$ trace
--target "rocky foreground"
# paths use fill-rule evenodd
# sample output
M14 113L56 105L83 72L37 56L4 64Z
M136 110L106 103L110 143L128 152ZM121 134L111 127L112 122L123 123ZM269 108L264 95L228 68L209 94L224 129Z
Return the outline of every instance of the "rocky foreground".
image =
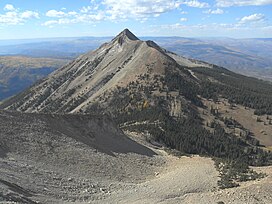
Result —
M103 116L54 115L26 114L1 111L0 116L1 141L0 146L0 203L129 203L236 203L272 203L272 167L260 167L255 170L265 172L268 176L261 180L242 183L240 187L231 189L221 190L216 186L219 174L214 166L212 159L197 156L187 157L177 157L167 154L162 147L154 146L144 141L144 135L128 132L124 135L114 124L111 120Z

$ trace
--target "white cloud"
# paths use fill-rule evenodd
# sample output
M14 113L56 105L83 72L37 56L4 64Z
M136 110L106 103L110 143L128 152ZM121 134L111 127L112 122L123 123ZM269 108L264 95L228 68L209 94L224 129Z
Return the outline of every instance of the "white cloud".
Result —
M256 30L256 28L241 26L234 24L213 23L209 24L202 24L188 25L184 25L180 23L179 23L174 24L156 25L151 26L151 30L153 30L153 32L157 32L163 33L167 35L171 34L175 35L186 36L225 36L226 34L233 35L241 36L242 32L244 34L249 32L251 30ZM259 28L257 29L261 29L263 28Z
M80 12L84 13L88 13L88 12L93 10L91 6L86 6L85 8L85 6L81 8L80 11Z
M8 12L4 14L1 14L0 17L0 25L15 25L20 23L22 21L17 17L17 13L15 12Z
M36 18L38 19L39 17L39 13L37 12L27 10L27 11L22 12L21 15L21 16L23 19Z
M49 26L49 27L53 25L58 24L58 20L50 20L45 22L41 25L48 26Z
M61 18L67 16L73 16L78 14L77 12L73 11L66 12L54 10L50 10L46 12L46 16L48 17L57 18Z
M106 19L104 12L100 11L99 11L95 13L90 12L88 13L78 13L74 11L60 13L59 11L54 11L53 13L51 9L49 13L49 10L47 13L48 15L46 16L50 17L55 18L54 20L50 20L43 23L42 24L43 26L47 26L52 27L55 25L73 24L76 23L94 23Z
M239 38L244 37L249 37L254 33L260 35L264 35L269 36L272 30L272 26L266 24L264 15L260 13L256 13L251 15L245 16L239 19L234 23L217 23L201 24L185 25L181 23L158 25L153 25L150 30L155 33L161 33L164 35L170 35L191 36L234 36ZM211 10L207 13L222 13L217 11L217 9ZM215 10L217 12L211 12Z
M267 5L272 4L272 0L216 0L216 5L219 7L223 7L240 6L256 6Z
M170 24L158 25L152 25L150 30L155 33L161 33L164 35L169 35L192 36L234 36L239 38L244 37L250 37L253 33L257 34L261 36L269 36L272 30L272 26L265 24L265 16L259 13L247 16L244 16L235 23L217 23L201 24L185 25L181 23Z
M79 19L60 18L62 19L52 20L50 20L43 23L42 25L44 26L53 27L55 25L60 25L71 24L80 22L77 20Z
M203 13L210 14L222 14L225 12L221 9L218 8L214 10L210 9L205 11L203 11Z
M182 22L185 22L189 20L186 18L180 18L181 23Z
M85 23L93 23L98 22L103 20L118 21L123 21L129 19L135 19L141 22L148 20L148 18L153 17L155 18L160 16L163 13L169 12L179 8L181 4L181 0L117 0L104 0L99 4L94 0L92 0L89 6L85 6L81 8L78 12L72 11L69 12L65 10L65 11L50 10L46 12L46 16L54 19L44 22L42 25L51 27L56 24Z
M106 6L106 12L110 19L114 20L123 19L133 18L139 20L150 17L158 17L160 14L165 13L178 8L181 4L181 2L177 0L129 0L131 1L123 0L105 0L101 3Z
M49 17L53 17L60 18L65 16L67 14L65 12L61 11L54 10L50 10L46 12L46 16Z
M99 9L99 4L92 4L92 6L85 6L80 9L80 12L83 13L87 13L91 11L95 11Z
M103 12L99 11L98 13L90 14L86 14L77 16L76 20L80 22L90 23L104 20L105 18L106 20L105 14Z
M265 18L264 14L258 13L253 14L248 16L245 16L242 18L241 19L239 22L239 24L253 23L262 22L263 22Z
M67 16L74 16L78 15L78 13L74 11L71 11L67 13Z
M98 10L101 4L101 2L97 3L96 0L91 0L90 3L91 4L87 6L83 6L80 10L81 13L87 13L89 12Z
M182 5L199 8L205 8L209 7L209 4L205 2L201 2L197 0L103 0L101 1L91 0L89 6L85 6L80 9L76 12L75 11L59 10L50 10L46 12L46 16L52 18L48 21L44 22L43 25L48 26L52 26L56 24L84 23L94 23L105 20L114 21L114 22L123 21L130 19L139 20L137 21L143 22L151 18L155 18L160 16L161 14L173 11L174 10L179 10ZM181 18L180 21L187 21L187 18ZM181 14L188 14L184 11L181 11Z
M193 0L189 1L184 1L181 3L189 7L202 8L207 8L211 6L207 3L205 2L200 2L197 0Z
M179 12L183 15L188 14L188 12L184 11Z
M39 13L34 11L27 10L25 11L21 11L20 9L16 9L14 6L10 5L8 6L6 5L4 9L6 12L2 14L0 14L0 25L20 25L24 24L27 20L34 19L38 19L39 17Z
M15 10L15 7L11 4L6 4L4 8L5 11L11 11Z

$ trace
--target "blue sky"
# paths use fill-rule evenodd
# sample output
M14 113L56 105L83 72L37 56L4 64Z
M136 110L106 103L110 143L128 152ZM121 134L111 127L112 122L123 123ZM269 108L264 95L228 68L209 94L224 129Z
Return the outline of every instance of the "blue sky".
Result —
M225 37L244 38L261 37L272 38L272 0L43 0L0 0L0 39L15 39L36 38L59 37L90 36L113 36L117 34L125 28L128 28L138 36L171 36L194 37Z

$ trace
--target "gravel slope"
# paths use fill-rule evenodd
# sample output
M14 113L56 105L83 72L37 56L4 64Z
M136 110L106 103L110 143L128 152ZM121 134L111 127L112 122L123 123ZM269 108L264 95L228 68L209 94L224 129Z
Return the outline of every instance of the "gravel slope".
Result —
M179 203L189 194L194 194L215 191L217 188L217 180L218 174L213 167L213 162L210 158L192 157L193 158L187 157L178 158L171 156L164 156L169 162L167 166L163 169L161 171L155 172L156 177L142 183L133 185L123 190L123 189L117 191L112 193L109 197L104 200L94 203L133 203L137 204L150 203Z
M266 172L268 176L261 180L242 183L241 187L224 190L219 190L217 186L218 174L211 159L197 156L179 158L169 155L161 148L151 145L143 140L144 136L136 133L124 135L114 124L111 120L106 117L90 116L30 114L15 113L0 111L0 203L8 203L12 201L16 203L76 203L80 204L91 203L140 203L146 203L150 204L161 203L165 204L172 203L186 203L190 204L199 203L216 204L220 201L227 203L239 204L246 203L252 204L263 203L272 203L272 167L259 167L257 171Z

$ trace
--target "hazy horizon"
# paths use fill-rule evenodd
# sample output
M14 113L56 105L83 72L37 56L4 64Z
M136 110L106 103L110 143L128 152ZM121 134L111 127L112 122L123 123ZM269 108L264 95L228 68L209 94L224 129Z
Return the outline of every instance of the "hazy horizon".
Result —
M87 36L64 36L48 37L20 38L13 38L15 39L10 38L4 39L0 39L0 42L12 41L10 42L19 41L34 41L39 42L49 40L55 41L54 40L58 41L62 39L65 40L70 40L68 39L74 40L74 39L93 38L103 38L107 39L107 38L111 39L115 37L117 35L105 36L89 36L85 35ZM202 39L233 39L237 40L242 39L272 39L272 37L257 37L239 38L224 36L197 36L193 37L185 36L177 36L171 35L167 36L161 35L156 36L156 35L141 36L135 35L139 38L183 38ZM1 47L1 43L0 44Z

